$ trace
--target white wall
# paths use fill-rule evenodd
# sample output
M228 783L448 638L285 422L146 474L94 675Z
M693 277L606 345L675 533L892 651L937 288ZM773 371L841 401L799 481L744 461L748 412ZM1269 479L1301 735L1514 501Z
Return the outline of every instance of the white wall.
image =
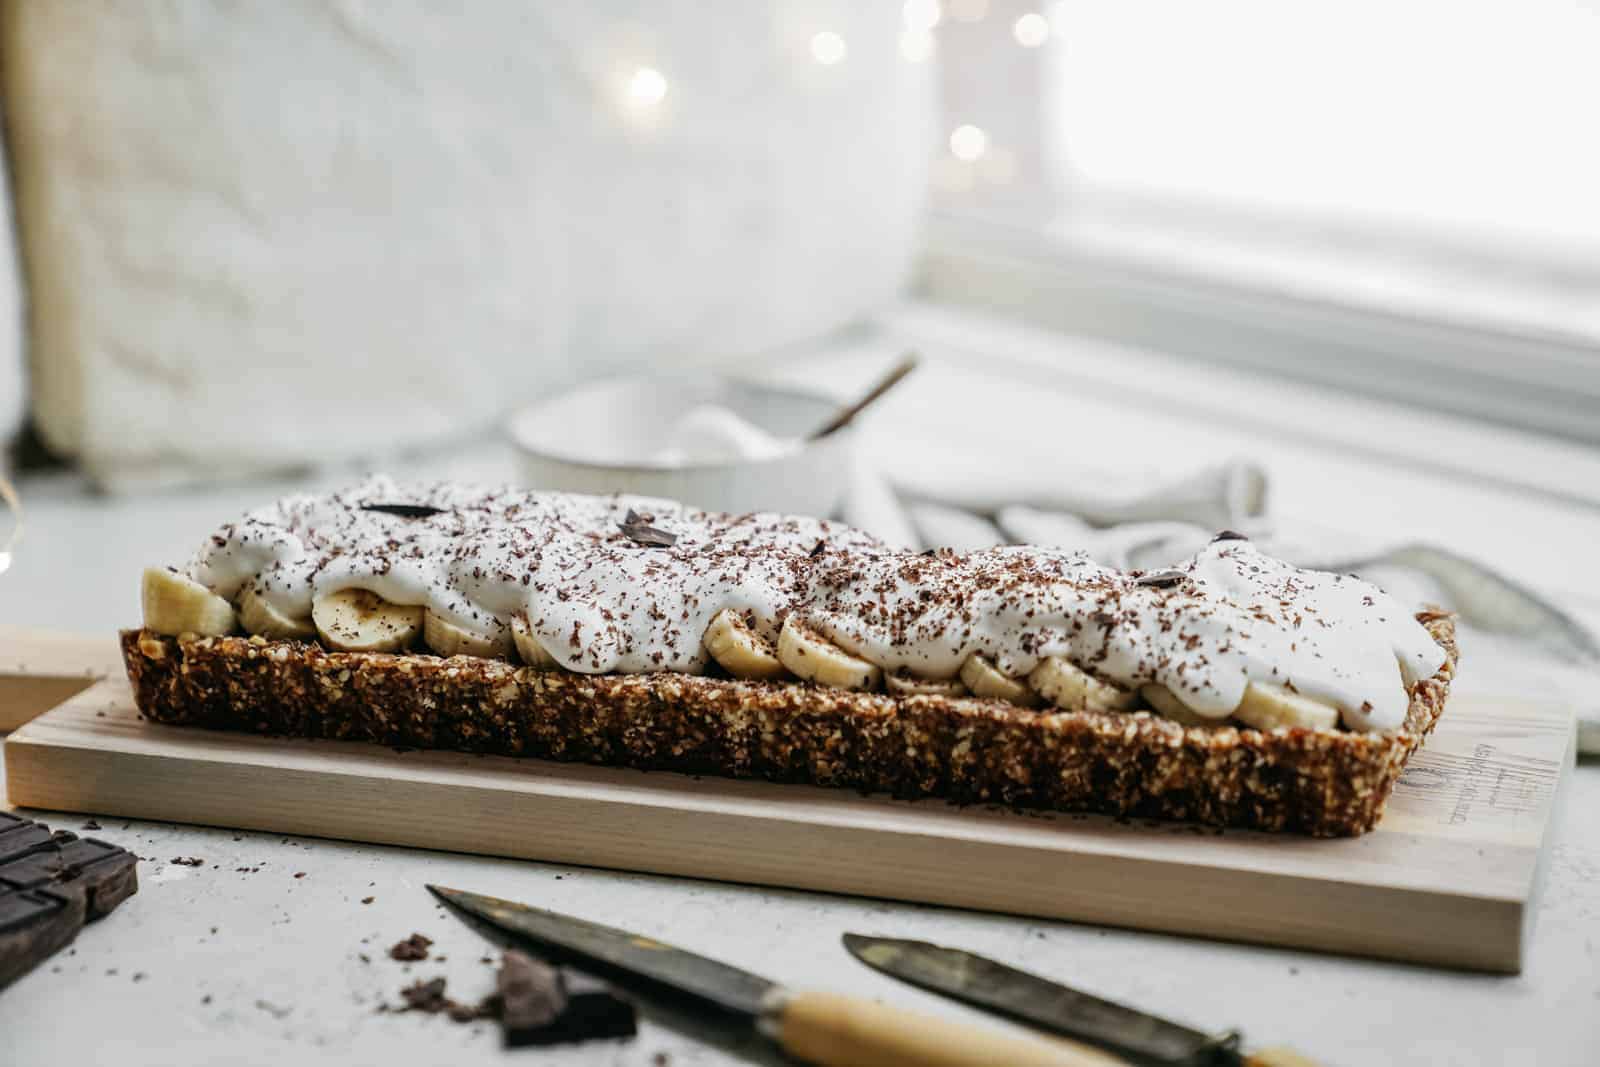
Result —
M454 12L423 4L290 3L83 6L26 0L10 8L3 48L33 314L36 411L45 438L110 486L212 477L422 448L488 427L507 408L578 378L622 367L766 349L830 331L892 300L906 275L921 219L931 97L927 68L899 56L900 6L735 0L574 4L479 3ZM821 63L812 41L823 31L838 34L846 54Z

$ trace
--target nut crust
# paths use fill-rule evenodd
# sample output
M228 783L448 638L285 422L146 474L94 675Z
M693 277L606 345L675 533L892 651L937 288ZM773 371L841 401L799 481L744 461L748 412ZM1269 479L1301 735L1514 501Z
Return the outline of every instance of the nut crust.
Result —
M593 676L464 656L331 652L314 643L253 637L167 637L143 630L123 631L121 642L138 709L157 723L517 756L844 787L905 798L935 796L955 802L1192 821L1211 825L1327 836L1359 835L1375 826L1406 761L1441 715L1458 658L1453 616L1432 609L1416 616L1448 653L1439 674L1413 685L1406 725L1393 735L1298 729L1267 732L1233 726L1186 728L1149 712L1031 710L994 700L849 692L794 682L765 683L671 674Z

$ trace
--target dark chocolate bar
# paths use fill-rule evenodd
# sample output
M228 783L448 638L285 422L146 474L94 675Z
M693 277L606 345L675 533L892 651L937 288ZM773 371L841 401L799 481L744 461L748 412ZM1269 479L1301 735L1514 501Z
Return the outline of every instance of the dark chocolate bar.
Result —
M64 831L50 832L48 827L9 813L0 812L0 990L73 940L86 921L105 915L137 890L136 857L117 846Z

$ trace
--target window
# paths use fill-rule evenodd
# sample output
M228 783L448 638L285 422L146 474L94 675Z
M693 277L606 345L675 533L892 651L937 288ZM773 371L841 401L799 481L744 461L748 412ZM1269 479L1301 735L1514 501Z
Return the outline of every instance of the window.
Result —
M1062 274L1047 284L1036 271L1026 287L1042 303L1063 283L1078 287L1091 329L1132 322L1137 340L1191 337L1196 314L1228 329L1211 354L1371 388L1373 367L1420 359L1418 383L1452 372L1442 404L1590 438L1600 437L1600 105L1600 3L1595 0L1373 0L1288 4L1266 0L1060 0L1042 7L1022 0L947 0L936 28L949 141L935 167L935 201L944 224L930 258L929 285L958 296L979 251ZM1016 277L991 298L1027 304ZM1273 349L1249 352L1252 329ZM1093 313L1131 299L1125 313Z

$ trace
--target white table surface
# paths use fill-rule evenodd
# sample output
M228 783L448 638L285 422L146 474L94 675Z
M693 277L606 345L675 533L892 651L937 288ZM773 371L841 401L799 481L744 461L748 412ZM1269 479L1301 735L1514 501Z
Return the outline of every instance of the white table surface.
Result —
M1492 976L913 905L459 855L106 818L100 835L143 856L140 892L66 951L0 995L0 1064L155 1063L165 1064L527 1062L570 1064L713 1064L775 1061L760 1046L651 1007L636 1041L504 1053L493 1024L455 1025L442 1016L378 1014L410 980L444 974L455 997L472 1001L492 989L491 947L459 921L437 910L423 883L455 884L634 928L798 985L857 992L956 1017L966 1010L899 985L854 963L837 944L844 930L894 933L974 948L1103 994L1205 1026L1237 1025L1257 1041L1289 1044L1328 1063L1592 1064L1600 1043L1600 765L1579 764L1560 812L1524 974ZM1406 416L1300 391L1255 386L1152 356L1057 338L914 305L872 332L769 370L845 392L910 342L922 348L930 365L874 419L865 443L887 467L917 462L917 442L960 425L974 452L1002 462L1123 463L1176 472L1224 455L1252 455L1272 472L1277 512L1320 526L1432 539L1493 561L1590 620L1600 616L1600 578L1573 567L1600 538L1600 514L1588 476L1600 457L1578 448L1450 420L1431 423L1427 439L1451 441L1450 455L1426 457ZM137 620L137 571L150 562L179 560L218 522L287 488L347 478L349 473L118 500L88 494L70 474L27 481L28 533L12 571L0 577L0 621L95 632ZM403 474L514 479L511 457L491 443L432 460L381 464ZM387 946L416 930L431 936L445 961L403 965L385 957ZM1497 684L1473 672L1470 647L1460 685L1486 690ZM1540 468L1538 490L1515 488L1518 465ZM36 812L50 824L76 830L86 815ZM168 862L175 856L203 857L197 869Z

